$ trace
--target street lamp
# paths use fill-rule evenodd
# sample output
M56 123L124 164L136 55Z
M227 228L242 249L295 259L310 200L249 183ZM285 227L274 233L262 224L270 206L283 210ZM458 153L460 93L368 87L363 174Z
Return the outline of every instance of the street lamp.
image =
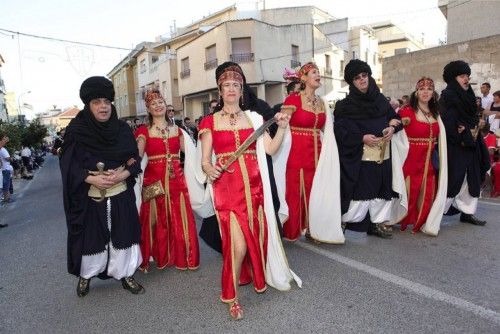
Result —
M32 92L29 90L19 95L18 99L17 103L18 101L18 106L19 110L18 115L18 120L21 121L22 119L22 111L20 101L21 101L21 97L25 95L26 94L28 94Z

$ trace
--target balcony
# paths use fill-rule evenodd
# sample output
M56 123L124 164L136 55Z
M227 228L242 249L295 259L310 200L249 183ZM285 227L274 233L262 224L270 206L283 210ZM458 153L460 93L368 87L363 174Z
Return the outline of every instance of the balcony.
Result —
M204 66L205 70L209 70L217 67L218 65L218 59L216 58L211 60L210 60L204 63Z
M185 69L180 72L180 76L181 78L185 78L190 76L190 69L188 68L186 69Z
M291 68L293 69L301 66L301 62L297 60L293 59L291 61Z
M254 60L254 53L240 53L238 54L232 54L230 55L230 59L232 62L239 63L253 62Z

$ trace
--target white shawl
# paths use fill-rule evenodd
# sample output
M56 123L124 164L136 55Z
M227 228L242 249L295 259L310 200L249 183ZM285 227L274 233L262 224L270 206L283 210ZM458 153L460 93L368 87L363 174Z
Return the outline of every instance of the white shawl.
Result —
M322 147L312 185L309 201L309 230L312 237L317 240L325 243L342 244L346 241L342 231L341 224L340 183L340 167L338 153L338 149L333 130L333 117L331 111L326 111L326 123L321 137L322 143ZM273 156L273 166L280 205L279 216L282 224L287 221L289 212L285 198L286 190L286 168L292 140L290 128L287 128L286 133L281 146L277 153ZM325 102L324 106L329 106Z
M393 190L400 194L399 198L394 200L392 209L391 224L399 223L407 214L408 206L406 187L402 173L402 167L407 156L409 147L408 139L405 131L403 130L394 135L391 141L392 145L393 173ZM440 131L438 143L439 147L439 173L438 190L426 222L421 228L422 232L433 236L437 236L444 211L446 200L448 176L447 165L447 153L446 134L444 126L440 117L438 117L438 122Z
M264 136L260 136L257 140L256 144L257 158L258 163L263 186L264 198L264 210L267 222L268 239L267 246L266 281L269 285L278 290L285 291L291 289L291 283L293 279L299 287L302 287L302 281L289 267L285 252L282 245L277 226L273 204L267 165L266 155L264 147ZM255 130L263 124L263 119L258 113L247 110L245 113L250 120ZM201 145L198 145L198 156L199 166L196 166L196 174L198 181L205 182L206 176L201 169ZM213 198L213 190L212 185L208 183L206 188L210 190Z

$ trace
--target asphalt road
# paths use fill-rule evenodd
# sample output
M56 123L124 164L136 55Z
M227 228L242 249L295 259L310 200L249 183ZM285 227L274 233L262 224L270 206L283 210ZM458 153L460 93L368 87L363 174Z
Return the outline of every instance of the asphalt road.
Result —
M181 272L171 268L162 271L154 270L148 274L137 273L134 277L146 287L145 295L134 296L123 289L118 281L92 279L90 293L84 298L78 298L75 291L77 279L66 272L66 228L62 205L60 176L57 159L50 157L32 181L18 182L15 202L0 208L0 219L9 226L0 230L0 333L163 333L167 332L210 333L240 332L249 333L500 333L500 204L481 202L477 215L488 220L486 227L478 227L458 222L458 217L445 218L438 238L408 232L396 232L393 240L384 240L349 231L346 244L342 246L311 244L305 241L284 244L290 264L304 282L302 290L296 287L285 293L269 288L265 294L256 294L250 286L241 288L241 298L246 317L238 322L230 320L225 305L219 302L221 257L201 242L201 266L196 272Z

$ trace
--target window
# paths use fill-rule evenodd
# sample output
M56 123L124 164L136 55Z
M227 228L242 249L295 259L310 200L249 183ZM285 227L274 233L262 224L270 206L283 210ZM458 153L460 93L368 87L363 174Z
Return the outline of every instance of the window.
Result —
M235 38L231 39L232 47L231 61L238 63L250 62L254 61L254 55L251 51L251 37L246 37L244 38Z
M217 67L218 63L216 53L216 45L214 44L205 49L205 53L206 61L204 65L206 71Z
M128 106L129 105L128 101L129 103L128 98L128 94L125 94L125 98L124 96L125 100L125 105Z
M140 73L142 73L146 72L146 60L144 59L143 58L140 62Z
M374 53L373 56L373 64L376 65L377 63L377 53Z
M365 62L369 63L368 62L369 55L369 51L367 48L365 51Z
M299 60L299 46L295 45L291 45L291 53L292 57L291 62L291 67L294 68L302 66Z
M398 48L394 50L395 55L405 54L409 52L409 49L407 48Z
M330 55L325 54L325 75L332 75L331 60Z
M153 64L157 62L158 62L159 58L158 54L153 54L151 57L151 63Z
M352 51L352 59L357 59L357 56L356 51Z
M180 74L181 78L184 78L190 76L189 59L189 57L187 57L181 60L181 70Z
M345 61L343 60L341 60L340 63L340 76L343 76L344 74Z

